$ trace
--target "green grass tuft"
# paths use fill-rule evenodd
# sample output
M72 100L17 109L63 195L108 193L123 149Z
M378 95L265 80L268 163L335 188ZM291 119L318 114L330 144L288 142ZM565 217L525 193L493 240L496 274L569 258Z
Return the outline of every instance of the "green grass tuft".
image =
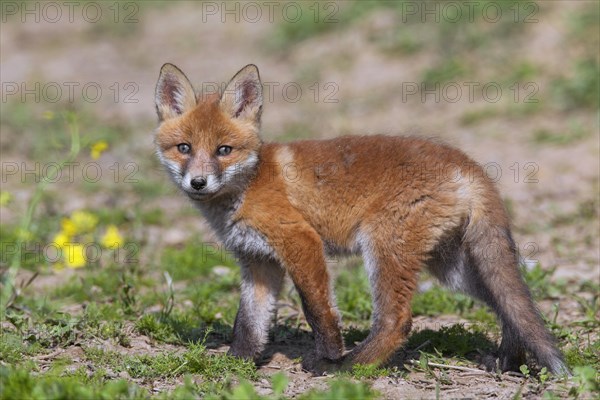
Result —
M466 68L462 62L455 58L444 59L439 65L427 69L423 74L422 81L430 88L436 84L442 84L464 76L466 72Z
M573 75L569 77L562 77L557 79L552 82L552 89L554 93L555 100L563 110L574 110L582 108L598 109L600 102L600 68L598 62L595 58L590 58L578 61L575 65Z
M378 398L379 396L378 392L372 389L366 383L356 383L346 379L335 379L329 385L329 389L325 391L312 390L307 393L300 396L299 400L319 400L342 399L362 399L366 400Z
M235 266L235 261L228 252L221 247L214 244L197 240L188 242L183 248L165 248L161 260L161 264L164 270L168 271L174 281L183 280L196 279L207 276L213 267L220 265L230 266L231 267Z
M496 349L495 344L489 340L483 331L475 326L466 327L461 324L455 324L451 326L444 326L438 331L426 329L413 333L410 337L406 345L408 349L420 347L420 351L433 351L437 354L446 357L464 357L476 353L478 349L485 352L489 352Z
M357 364L352 366L352 369L349 374L352 377L356 379L374 379L387 376L392 372L387 368L383 368L376 365L370 364Z
M342 271L337 278L335 283L337 304L342 315L345 319L358 321L363 320L369 320L372 312L372 308L369 284L367 276L362 266L352 268Z
M221 355L212 355L207 352L203 344L191 344L186 353L182 356L186 364L186 370L191 373L201 374L206 379L213 381L217 381L222 379L227 376L232 375L247 379L256 380L258 376L254 362L225 354Z
M50 377L35 375L24 369L9 368L0 366L0 399L66 399L99 400L125 399L132 400L145 399L149 398L148 392L136 385L123 380L109 381L100 385L84 385L77 376L57 377Z

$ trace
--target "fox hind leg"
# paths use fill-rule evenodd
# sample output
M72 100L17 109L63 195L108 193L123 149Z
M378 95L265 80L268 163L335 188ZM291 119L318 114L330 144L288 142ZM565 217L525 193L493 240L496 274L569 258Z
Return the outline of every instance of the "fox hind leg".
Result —
M416 287L418 270L422 262L420 255L409 251L404 251L395 246L383 241L374 242L367 239L363 235L361 248L371 287L372 299L374 308L372 320L372 327L369 336L347 355L345 364L350 365L355 363L368 364L380 364L386 362L403 343L406 339L410 331L412 322L411 307L411 299Z

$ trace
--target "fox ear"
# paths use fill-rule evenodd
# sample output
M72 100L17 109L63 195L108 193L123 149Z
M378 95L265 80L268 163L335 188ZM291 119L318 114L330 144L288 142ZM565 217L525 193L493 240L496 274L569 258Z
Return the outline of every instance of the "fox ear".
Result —
M249 64L243 68L231 79L221 97L220 102L220 108L234 118L248 119L256 124L260 122L263 101L262 94L262 85L260 79L258 68L254 64Z
M160 121L176 117L193 108L196 106L196 99L193 87L183 72L173 64L167 63L162 66L156 88L155 93L155 101L157 113Z

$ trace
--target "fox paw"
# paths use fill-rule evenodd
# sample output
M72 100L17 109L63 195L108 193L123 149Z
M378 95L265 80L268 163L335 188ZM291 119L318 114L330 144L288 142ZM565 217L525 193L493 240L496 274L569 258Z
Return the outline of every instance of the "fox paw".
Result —
M511 355L493 355L489 354L481 357L481 365L489 372L499 372L503 373L509 371L513 371L518 372L521 365L525 364L526 360L522 357Z
M498 372L500 371L500 367L499 358L494 355L488 354L484 355L482 355L479 360L480 366L484 368L487 372Z
M246 360L250 361L254 361L255 363L259 361L261 357L261 352L249 348L245 348L241 346L231 346L227 353L228 355Z

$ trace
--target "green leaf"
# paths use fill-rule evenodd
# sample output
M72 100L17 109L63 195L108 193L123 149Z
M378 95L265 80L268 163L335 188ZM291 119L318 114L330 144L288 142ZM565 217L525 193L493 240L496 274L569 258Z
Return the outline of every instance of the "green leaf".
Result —
M275 396L279 396L282 395L285 390L286 389L289 382L287 377L282 373L280 372L272 376L271 381L272 379L272 389L274 393Z

